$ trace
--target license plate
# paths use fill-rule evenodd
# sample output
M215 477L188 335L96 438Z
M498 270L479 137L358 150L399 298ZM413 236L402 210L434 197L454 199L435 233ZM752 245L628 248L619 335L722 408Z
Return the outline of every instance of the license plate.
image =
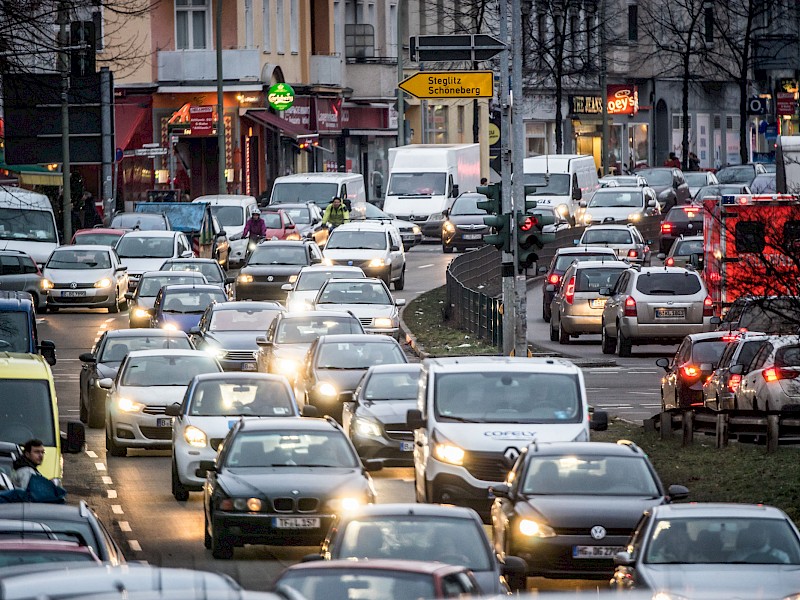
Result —
M590 307L593 308L603 308L605 305L607 299L605 298L598 298L590 300Z
M413 442L400 442L400 451L406 452L410 452L414 450L414 446Z
M243 363L242 366L242 370L245 371L255 371L256 369L256 363L249 362L247 363Z
M85 297L86 295L86 291L84 290L67 290L62 292L62 296L65 297Z
M624 547L610 546L573 546L573 558L580 559L612 558L619 552L624 551Z
M685 318L686 313L685 308L655 308L655 316L661 318Z
M298 517L275 517L272 519L273 527L280 529L317 529L321 527L320 518Z
M172 427L173 421L172 417L169 417L165 418L158 418L157 421L157 426L160 427Z
M482 234L464 234L462 239L469 240L477 240L482 238Z

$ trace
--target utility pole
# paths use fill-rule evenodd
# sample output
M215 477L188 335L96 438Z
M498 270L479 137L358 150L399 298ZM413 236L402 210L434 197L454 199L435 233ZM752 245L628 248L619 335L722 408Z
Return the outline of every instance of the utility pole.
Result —
M215 33L216 55L217 97L218 114L217 129L218 155L218 194L227 194L227 183L225 175L226 165L225 138L224 113L224 105L222 45L222 8L223 0L216 0L216 29Z
M502 213L507 214L513 213L511 167L511 158L509 144L511 133L510 121L509 86L510 61L509 56L511 45L508 35L508 0L499 0L500 10L499 37L506 47L500 54L500 89L499 100L501 111L501 158L502 164L501 187L502 195L501 199ZM503 312L502 318L503 332L503 355L510 355L515 348L516 322L515 280L514 253L502 252L501 261Z
M101 117L102 147L102 174L101 191L104 219L105 224L110 223L114 206L114 199L112 181L112 160L115 160L113 146L112 123L112 82L111 73L108 67L102 67L100 71Z
M62 0L59 4L58 16L59 32L59 42L60 50L58 60L58 65L62 83L61 106L62 165L62 182L63 236L62 243L69 243L72 237L72 206L71 195L69 131L69 81L70 59L68 50L69 44L69 20L66 3Z
M402 17L402 6L406 3L402 0L398 0L396 7L397 53L397 79L398 83L402 82L404 78L403 57L403 40L405 36L405 32L404 23ZM397 141L398 146L406 145L405 122L405 105L404 92L398 85L397 90L397 124L398 128Z
M523 166L524 150L523 96L522 75L523 17L521 0L512 0L512 39L514 43L509 45L512 49L512 83L513 169L514 173L512 195L513 206L511 223L512 229L512 248L514 252L515 298L515 329L514 352L516 357L526 357L528 352L527 335L527 299L526 276L519 274L519 231L516 215L525 212L525 200Z
M601 152L602 156L601 163L602 174L606 175L610 173L608 162L609 154L609 133L608 110L606 93L607 85L607 68L605 18L606 20L606 0L600 0L600 30L599 34L600 46L600 93L602 105L602 122L601 145Z

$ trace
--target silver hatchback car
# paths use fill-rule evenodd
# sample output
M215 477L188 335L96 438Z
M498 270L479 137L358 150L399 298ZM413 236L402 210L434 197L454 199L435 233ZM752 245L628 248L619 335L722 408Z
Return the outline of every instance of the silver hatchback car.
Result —
M601 333L603 354L611 354L615 352L621 357L631 356L632 345L655 344L676 345L688 334L713 331L720 320L713 315L713 303L701 278L694 269L673 267L647 267L642 269L630 268L620 276L613 288L600 289L600 295L609 296L602 313Z
M620 260L626 259L629 263L649 266L651 261L650 242L645 240L637 227L630 223L626 225L616 224L593 225L585 229L580 239L573 242L578 246L600 246L612 248Z
M575 262L568 268L552 301L550 313L550 340L565 344L570 343L570 337L585 334L598 334L601 330L601 318L606 298L600 295L600 289L613 287L620 275L630 267L628 263L616 260ZM553 283L546 286L555 290Z

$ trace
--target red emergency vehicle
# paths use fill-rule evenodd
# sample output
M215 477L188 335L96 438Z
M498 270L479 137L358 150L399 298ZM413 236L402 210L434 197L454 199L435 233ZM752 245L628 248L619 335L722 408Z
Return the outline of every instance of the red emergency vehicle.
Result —
M800 279L800 198L786 194L769 195L730 195L705 199L704 204L704 279L718 316L740 296L760 296L799 295Z

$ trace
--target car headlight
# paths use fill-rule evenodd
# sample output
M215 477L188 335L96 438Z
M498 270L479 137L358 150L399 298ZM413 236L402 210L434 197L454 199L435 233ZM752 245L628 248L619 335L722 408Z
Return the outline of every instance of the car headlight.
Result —
M338 392L335 387L331 384L327 382L323 382L318 385L316 390L318 395L322 396L331 397L338 397Z
M168 322L161 325L161 329L168 331L178 331L178 329L177 325L171 322Z
M221 510L232 511L230 510L242 511L257 512L261 510L263 506L263 502L260 498L225 498L220 500L219 507Z
M447 221L445 221L443 225L443 230L447 232L451 233L455 231L455 227L454 226L451 222Z
M345 497L332 499L328 501L328 508L338 513L354 511L366 503L363 498L354 496Z
M133 311L132 317L136 318L141 319L149 318L150 315L148 311L142 308L141 308L136 307Z
M630 221L636 222L640 221L642 217L641 213L632 213L628 215L627 219Z
M528 537L533 537L546 538L555 537L555 532L550 526L531 519L521 519L518 523L518 528L520 533Z
M145 404L123 397L119 397L116 402L119 410L123 412L130 413L140 412L145 406Z
M381 428L377 422L363 418L357 418L355 422L355 430L357 434L367 437L381 437Z
M205 352L210 355L217 359L223 359L227 353L226 349L216 346L207 346L204 349Z
M390 318L386 317L378 317L373 319L373 326L377 328L394 328L394 320Z
M311 310L313 309L313 304L306 300L294 300L289 302L288 303L288 310L291 312L301 312Z
M54 285L52 281L43 278L41 281L41 287L44 291L45 290L53 289Z
M206 446L208 442L208 439L206 433L200 429L192 425L185 427L183 434L185 441L190 445L194 447L202 448Z
M382 258L374 258L369 262L368 266L373 268L386 266L387 262L386 259Z
M465 454L463 449L451 443L436 443L434 446L434 454L436 458L442 462L457 465L462 465Z
M569 215L569 209L567 205L562 204L557 207L556 210L562 217L565 217Z
M421 229L419 226L415 225L412 227L412 231L414 235L418 235L421 234Z
M298 373L300 365L298 361L290 359L280 358L275 360L275 369L278 373L287 377L293 376ZM326 386L331 384L322 384Z
M298 275L294 274L289 276L288 283L290 283L292 284L296 282L298 278Z
M321 264L325 265L326 266L333 266L334 264L333 260L329 258L325 257L322 260Z
M428 216L427 221L441 221L445 219L445 217L443 213L439 212L440 213L434 213Z
M248 274L240 274L237 278L237 283L241 283L248 284L253 282L253 276Z
M592 218L591 214L587 213L585 213L582 218L583 222L587 224L591 224L592 222Z

